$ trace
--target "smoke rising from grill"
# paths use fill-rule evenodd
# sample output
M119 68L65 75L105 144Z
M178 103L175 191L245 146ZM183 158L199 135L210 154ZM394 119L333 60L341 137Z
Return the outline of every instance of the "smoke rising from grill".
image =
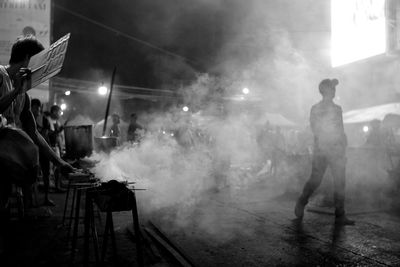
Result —
M315 25L310 17L319 12L314 0L311 10L297 6L290 8L293 1L285 1L280 4L269 1L233 2L222 1L231 14L227 15L217 3L210 1L198 1L201 5L225 16L225 25L211 25L224 28L223 44L217 47L218 52L209 74L199 74L193 84L179 88L184 104L190 106L190 112L184 113L180 106L165 113L154 113L141 116L148 130L144 135L140 144L125 144L108 155L97 154L92 157L100 162L93 171L104 180L117 179L135 181L138 188L147 188L146 192L140 193L144 210L148 212L171 208L176 211L174 220L180 225L189 224L195 206L217 189L226 193L231 201L246 189L250 190L247 197L251 199L251 190L260 195L257 185L263 184L266 198L270 199L288 192L299 193L311 169L311 160L285 160L278 168L276 178L265 174L269 163L261 161L262 149L257 142L257 133L266 125L262 118L266 113L279 113L297 122L296 131L305 129L308 124L308 116L311 105L319 101L318 84L323 78L335 76L341 81L338 87L339 103L345 110L355 105L354 96L366 82L358 80L368 74L368 70L349 70L347 75L341 70L332 70L326 65L329 29L326 19L319 25ZM348 198L354 201L371 203L380 196L367 194L378 188L384 195L391 186L385 167L377 163L375 156L366 158L350 150L347 171L347 192L359 192L357 200L351 193ZM169 45L171 36L179 36L180 22L183 17L176 14L166 26L166 35L154 35L157 43ZM295 19L286 21L276 10L286 10L295 17L309 15L307 20L299 22ZM215 228L207 223L216 219L205 216L199 223L210 233L215 233ZM165 71L159 81L172 81L176 73ZM328 174L320 190L324 191L331 182ZM373 99L372 93L363 96L364 104ZM249 95L243 96L241 92L244 87L249 88ZM286 143L294 142L295 137L290 137ZM315 52L320 57L314 58L314 49L320 45ZM164 68L168 66L164 61L169 57L162 59ZM357 79L352 79L350 74L357 74ZM187 72L193 74L193 69L188 67ZM293 14L294 10L303 10L298 14ZM176 66L176 60L172 60L171 66ZM288 131L286 137L290 136L294 131ZM312 28L306 33L307 26ZM360 185L364 186L361 193Z

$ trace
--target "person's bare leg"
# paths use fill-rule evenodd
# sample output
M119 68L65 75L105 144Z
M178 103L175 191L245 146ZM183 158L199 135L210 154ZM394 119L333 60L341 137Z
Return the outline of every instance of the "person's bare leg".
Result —
M54 206L54 202L53 201L49 199L50 181L50 161L45 158L43 157L45 156L40 155L40 163L42 172L42 176L44 187L44 201L43 205L46 206Z
M59 169L58 168L54 168L54 179L55 187L55 191L59 193L65 192L66 190L61 187L61 179L62 175Z
M47 175L43 175L44 191L44 205L47 206L53 206L55 205L53 201L49 198L50 180L49 174L45 174Z

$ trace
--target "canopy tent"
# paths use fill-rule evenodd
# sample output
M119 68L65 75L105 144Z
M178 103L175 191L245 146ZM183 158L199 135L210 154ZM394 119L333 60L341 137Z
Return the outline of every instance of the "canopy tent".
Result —
M362 123L369 122L373 120L382 120L389 114L400 115L400 103L392 103L388 104L380 105L362 109L352 110L347 112L343 114L343 120L345 124L349 124Z
M263 113L265 114L261 115L261 119L257 122L260 124L264 124L268 122L272 125L286 127L292 127L296 126L296 123L293 122L288 119L282 115L278 113Z

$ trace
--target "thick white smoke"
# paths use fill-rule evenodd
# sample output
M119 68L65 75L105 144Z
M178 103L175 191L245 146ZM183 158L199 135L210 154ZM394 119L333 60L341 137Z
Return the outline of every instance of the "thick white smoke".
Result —
M256 124L267 111L284 114L298 123L297 129L305 129L308 124L308 116L311 105L319 101L318 84L323 78L331 77L333 71L314 57L313 52L298 49L301 37L294 44L296 23L305 17L312 18L303 14L294 14L299 20L287 22L275 8L283 12L286 6L293 13L297 8L289 8L293 1L286 1L281 5L276 1L251 1L251 4L237 0L233 5L244 10L232 10L234 19L237 14L238 22L232 20L233 26L226 25L229 35L216 60L213 72L220 73L219 78L208 74L200 75L192 85L181 88L180 92L186 105L190 106L190 112L184 113L179 107L163 114L155 113L141 116L147 130L140 144L125 144L108 154L97 154L92 157L99 161L93 172L105 181L111 179L129 180L137 183L135 187L148 189L141 194L146 211L155 211L165 208L175 209L177 222L181 224L187 222L196 204L209 196L210 191L223 190L233 197L259 183L269 184L265 194L270 198L281 194L288 190L298 193L308 177L311 166L310 158L303 160L285 160L279 168L275 178L266 174L267 163L260 160L263 150L257 142L257 135L262 125ZM372 188L388 185L386 169L378 164L365 164L376 160L371 158L364 160L351 154L348 163L348 191L359 189L361 185ZM303 46L314 48L321 40L321 34L317 36L318 26L312 25L315 32L309 31L310 37ZM348 96L352 94L345 90L350 83L353 88L355 81L344 75L338 88L338 95ZM243 87L247 87L251 90L249 96L239 96ZM214 219L206 218L198 223L204 226ZM375 198L361 193L360 197L371 199ZM308 20L302 27L310 26L312 21ZM313 12L320 15L318 7ZM210 225L210 232L216 232ZM329 184L329 179L325 179L324 183ZM163 81L171 77L162 77Z

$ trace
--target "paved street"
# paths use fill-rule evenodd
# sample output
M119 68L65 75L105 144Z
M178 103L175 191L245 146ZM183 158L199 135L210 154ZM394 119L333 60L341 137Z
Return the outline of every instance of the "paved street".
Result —
M168 232L171 239L180 244L183 249L200 266L400 266L400 216L381 209L366 207L361 208L348 203L348 216L356 221L356 226L335 226L333 215L306 211L303 222L295 221L293 212L294 202L293 197L281 197L277 199L270 199L262 193L267 188L259 187L250 189L251 195L244 191L234 197L228 195L223 192L216 194L200 204L194 212L194 217L187 221L179 221L180 227L174 227L175 223L169 224L164 222L163 228ZM330 213L329 209L318 208L315 210Z
M186 206L184 210L165 209L149 214L141 212L141 223L145 226L149 219L164 231L170 240L177 244L197 266L400 266L400 216L384 207L360 206L357 202L348 201L348 216L356 221L356 226L337 227L330 209L315 207L312 201L302 223L294 220L293 208L295 196L287 194L272 198L266 193L270 191L264 183L233 191L226 188L218 192L208 192L198 204ZM52 209L52 216L44 216L38 211L39 218L11 222L8 232L2 262L12 266L67 266L70 254L66 241L66 227L61 227L62 211L65 194L51 194L58 206ZM114 215L118 249L118 266L136 266L135 247L126 230L132 220L130 212L121 212ZM146 254L145 258L146 266L178 266L167 257L155 259ZM78 255L76 265L80 266L83 239L79 239L77 251ZM138 194L139 206L146 204L140 202L140 194ZM113 265L112 259L108 257L108 264Z

